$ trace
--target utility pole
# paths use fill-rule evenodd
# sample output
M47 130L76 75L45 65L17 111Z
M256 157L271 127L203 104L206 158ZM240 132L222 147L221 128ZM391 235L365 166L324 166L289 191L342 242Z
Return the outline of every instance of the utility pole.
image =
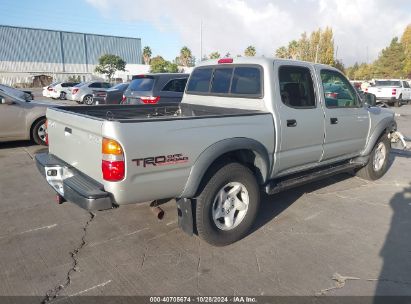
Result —
M203 59L203 22L201 19L200 30L200 63Z

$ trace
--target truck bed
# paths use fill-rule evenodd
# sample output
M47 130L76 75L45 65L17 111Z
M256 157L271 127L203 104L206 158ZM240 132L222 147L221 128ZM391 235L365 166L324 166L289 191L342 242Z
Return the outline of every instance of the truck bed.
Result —
M83 106L71 106L54 108L66 112L100 120L104 120L122 122L146 122L149 120L168 120L183 119L208 118L256 115L269 113L264 111L238 109L207 106L175 103L177 104L157 105L143 105L139 106L131 105L106 105L89 107Z

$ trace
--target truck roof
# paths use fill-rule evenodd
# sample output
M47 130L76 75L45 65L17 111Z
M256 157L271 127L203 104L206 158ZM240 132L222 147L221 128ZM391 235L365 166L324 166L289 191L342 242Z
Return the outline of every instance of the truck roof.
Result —
M271 67L274 62L280 62L284 64L288 64L293 65L297 63L304 63L316 67L325 67L329 69L339 70L327 65L310 62L297 60L287 59L283 59L272 57L235 57L233 58L222 58L225 59L232 59L233 62L227 64L257 64L266 67L270 66ZM195 66L197 67L213 65L217 65L220 59L215 59L207 60L203 61Z

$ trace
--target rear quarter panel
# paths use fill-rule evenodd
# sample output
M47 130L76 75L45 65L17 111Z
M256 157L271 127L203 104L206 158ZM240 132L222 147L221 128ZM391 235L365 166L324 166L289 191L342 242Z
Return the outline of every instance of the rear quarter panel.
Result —
M272 115L243 116L193 119L183 119L134 123L105 122L102 129L102 136L115 139L121 143L125 152L126 168L126 178L120 182L104 182L105 189L112 193L118 204L127 204L158 199L179 197L184 189L191 169L202 152L215 143L225 139L239 137L254 139L265 146L269 154L273 154L274 146L274 131ZM177 164L161 165L155 166L151 165L143 166L141 161L138 167L136 159L141 159L160 156L166 156L180 154L188 160Z

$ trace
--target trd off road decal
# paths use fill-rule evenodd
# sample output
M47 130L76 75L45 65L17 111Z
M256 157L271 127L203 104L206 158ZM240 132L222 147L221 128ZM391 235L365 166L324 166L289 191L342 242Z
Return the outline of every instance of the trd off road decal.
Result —
M138 167L141 166L146 167L151 165L152 166L157 166L172 165L184 163L187 163L189 158L184 156L183 154L176 154L172 155L164 155L152 157L143 158L137 159L133 159L132 162L135 162Z

